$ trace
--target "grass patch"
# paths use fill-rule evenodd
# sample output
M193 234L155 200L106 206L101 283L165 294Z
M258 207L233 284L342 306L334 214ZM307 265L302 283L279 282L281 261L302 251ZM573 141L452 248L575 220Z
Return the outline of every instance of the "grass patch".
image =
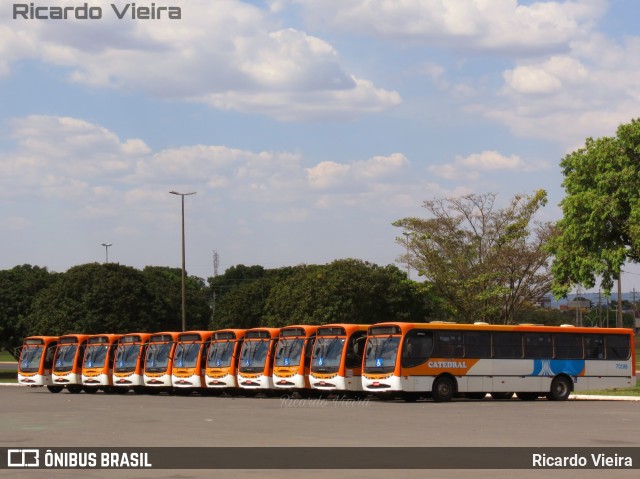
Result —
M628 388L605 390L579 391L574 394L582 395L591 395L614 396L640 396L640 385L632 388Z
M7 351L0 351L0 362L16 362L16 360L13 356L12 354Z
M15 371L10 371L0 370L0 382L5 383L16 383L18 382L17 377L17 372Z

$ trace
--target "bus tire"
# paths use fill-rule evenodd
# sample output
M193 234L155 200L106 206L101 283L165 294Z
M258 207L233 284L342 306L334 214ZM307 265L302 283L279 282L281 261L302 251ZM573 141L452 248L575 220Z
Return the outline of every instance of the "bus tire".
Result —
M82 386L78 385L68 385L67 388L69 392L69 393L76 394L80 393L82 390L83 389Z
M456 388L455 381L451 378L447 376L439 376L434 382L432 388L432 397L435 402L449 402L454 396L456 392Z
M48 391L52 393L59 393L65 388L62 386L47 386Z
M521 400L526 401L533 401L538 399L539 395L539 393L535 392L516 392L516 396Z
M568 399L572 391L572 385L569 379L565 376L557 376L552 382L551 386L550 391L547 395L547 399L555 401L564 401Z
M83 387L84 392L89 394L93 394L97 393L99 388L98 387L86 386L87 387Z

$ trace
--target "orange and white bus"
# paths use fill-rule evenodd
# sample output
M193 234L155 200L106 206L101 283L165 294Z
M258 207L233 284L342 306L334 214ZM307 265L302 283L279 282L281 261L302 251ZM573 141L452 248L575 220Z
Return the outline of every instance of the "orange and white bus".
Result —
M70 334L59 337L58 343L54 357L54 362L52 370L52 380L53 386L66 387L70 393L78 393L82 391L82 364L87 340L89 336L85 334Z
M205 388L205 375L207 347L213 332L209 331L191 331L179 333L177 341L172 371L172 383L173 387L185 391L195 388Z
M590 328L567 326L552 327L532 325L503 326L480 324L431 323L383 323L369 327L364 363L363 387L366 392L404 395L410 401L422 396L431 397L438 402L448 401L458 394L474 399L483 399L487 393L498 399L512 398L514 391L519 399L532 400L544 395L551 400L566 400L572 391L632 387L636 382L635 353L632 329Z
M278 340L273 371L274 388L291 390L301 392L311 389L309 378L312 354L318 326L300 325L282 327Z
M246 330L242 329L226 329L213 332L208 350L205 381L208 388L223 390L232 391L238 388L237 375L240 352L243 343Z
M246 331L243 344L241 350L237 378L239 387L249 390L273 390L273 380L272 375L275 352L275 347L280 330L279 328L254 328Z
M171 390L172 386L172 375L173 361L176 344L180 333L176 332L163 332L152 334L149 339L144 366L144 384L149 392L158 392L161 390Z
M312 359L309 379L312 388L327 392L346 391L357 392L362 390L361 376L362 372L362 363L368 325L352 324L332 324L322 326L317 329L316 337Z
M113 392L113 364L114 354L118 344L119 335L111 334L98 334L89 336L84 355L82 370L82 383L84 387L84 391L88 393L94 393L101 389L106 392Z
M20 354L20 358L18 362L18 383L22 385L39 387L46 386L52 392L60 392L63 388L60 386L53 386L52 379L52 369L55 350L57 345L58 337L48 336L32 336L24 339Z
M128 333L120 337L116 351L113 367L113 382L116 392L125 393L131 388L138 394L144 392L144 381L143 376L146 351L151 334L147 333Z

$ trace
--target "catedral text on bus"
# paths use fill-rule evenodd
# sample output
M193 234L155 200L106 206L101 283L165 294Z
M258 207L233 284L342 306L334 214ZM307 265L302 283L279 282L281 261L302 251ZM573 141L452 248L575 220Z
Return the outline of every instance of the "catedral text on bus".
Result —
M457 397L480 400L490 395L493 399L509 399L534 400L541 397L556 401L567 400L572 392L633 387L637 383L633 330L620 328L591 328L568 326L464 324L441 322L418 323L389 322L370 325L350 324L296 325L279 328L227 329L216 331L175 332L48 336L32 336L24 339L18 366L18 383L24 386L46 387L52 392L129 392L155 394L161 392L243 395L297 393L303 397L341 395L360 397L367 395L413 401L424 398L443 403Z

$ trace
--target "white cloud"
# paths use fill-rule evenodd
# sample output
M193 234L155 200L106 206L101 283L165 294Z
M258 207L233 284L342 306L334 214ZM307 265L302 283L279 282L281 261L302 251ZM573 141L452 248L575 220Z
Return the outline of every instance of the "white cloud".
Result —
M465 157L461 156L456 157L453 162L446 164L430 165L427 170L434 175L449 180L461 180L472 181L476 180L481 176L483 172L512 171L533 171L539 169L546 168L546 163L531 164L526 162L516 155L507 156L503 155L496 151L485 151L469 155Z
M543 70L532 66L523 66L515 69L506 71L504 77L507 84L510 88L519 93L548 93L560 90L562 86L561 82L558 78Z
M621 44L611 41L600 35L594 35L587 41L572 42L571 51L566 54L523 61L513 69L504 72L505 84L500 97L490 105L478 107L480 111L489 118L503 123L519 136L555 140L568 149L583 144L585 138L614 134L616 127L636 117L640 104L640 87L635 79L640 75L640 38L630 38Z
M7 74L13 61L29 58L68 68L71 81L95 87L145 92L158 97L180 99L206 103L216 108L263 114L288 121L338 117L353 117L361 114L382 111L401 102L399 93L377 87L369 80L356 78L346 70L337 51L324 40L291 28L281 28L268 12L238 0L190 0L181 4L182 20L135 21L130 19L117 20L107 3L88 0L87 4L103 6L103 19L89 22L66 20L63 25L59 22L16 20L7 26L0 23L0 74ZM59 0L60 6L77 4L71 0Z
M140 139L122 139L106 128L76 118L34 115L9 121L10 134L16 141L15 150L0 152L0 191L9 196L38 198L51 197L73 200L78 207L73 216L84 218L114 216L123 208L144 212L145 221L155 217L152 206L170 201L168 193L171 189L197 191L198 195L236 204L269 205L276 209L267 215L275 221L302 221L309 216L309 209L322 202L319 196L340 198L347 204L367 208L379 201L392 202L395 193L385 197L380 192L386 188L398 194L403 190L410 162L403 154L398 153L345 163L323 161L305 168L301 153L243 150L217 145L190 145L153 151Z
M571 41L584 36L605 9L606 3L602 0L594 0L586 2L535 2L528 5L521 5L515 0L419 0L409 1L387 0L353 0L346 2L339 0L291 0L287 3L302 5L308 22L318 28L332 28L348 32L422 43L454 46L472 49L521 51L536 51L554 49L565 46ZM285 1L278 2L281 9Z
M388 181L401 172L410 164L408 160L402 153L394 153L388 156L376 156L366 160L357 161L350 164L341 164L330 161L324 161L312 168L306 169L309 183L313 188L326 189L347 186L351 189L357 189L357 185L378 181L383 182Z

